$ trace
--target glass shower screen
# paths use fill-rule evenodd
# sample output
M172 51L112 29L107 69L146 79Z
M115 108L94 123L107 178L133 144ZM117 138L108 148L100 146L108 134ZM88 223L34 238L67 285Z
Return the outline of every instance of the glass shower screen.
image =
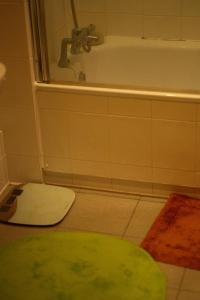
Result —
M100 46L104 44L104 37L103 32L99 31L94 21L94 16L92 13L91 18L84 13L84 10L82 10L81 1L67 0L29 0L33 33L34 51L36 66L36 79L40 82L55 82L64 83L68 82L79 83L87 82L86 73L90 74L91 79L95 75L91 67L94 63L96 57L93 52L96 52L97 46Z

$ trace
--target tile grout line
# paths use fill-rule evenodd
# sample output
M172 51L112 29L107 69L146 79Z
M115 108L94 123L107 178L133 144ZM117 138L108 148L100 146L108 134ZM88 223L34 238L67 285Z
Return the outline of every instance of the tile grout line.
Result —
M184 268L182 276L178 287L178 291L176 296L176 300L178 300L180 293L182 289L181 288L185 275L186 271L186 268Z
M137 200L137 203L133 210L126 226L121 236L123 239L125 237L125 233L126 233L129 226L132 220L138 206L141 200L141 196L140 199Z

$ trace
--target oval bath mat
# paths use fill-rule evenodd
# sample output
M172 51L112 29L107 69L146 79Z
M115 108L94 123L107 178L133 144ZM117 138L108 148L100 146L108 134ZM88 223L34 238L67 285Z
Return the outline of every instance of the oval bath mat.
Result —
M92 233L74 232L67 233L63 232L58 232L22 239L0 248L0 284L1 298L5 300L20 300L24 299L35 300L142 300L165 300L165 279L158 266L152 258L142 249L126 241L105 235Z

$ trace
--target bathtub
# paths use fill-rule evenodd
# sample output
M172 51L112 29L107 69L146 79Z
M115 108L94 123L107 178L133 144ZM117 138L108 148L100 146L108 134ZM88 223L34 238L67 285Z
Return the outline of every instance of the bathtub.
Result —
M78 82L80 72L84 73L86 77L85 83L95 85L100 84L109 87L117 87L135 90L170 92L199 93L200 89L200 64L198 63L200 58L200 42L196 41L188 41L156 40L124 37L110 36L105 39L105 43L99 46L93 47L91 53L84 53L80 55L74 55L70 56L71 64L70 68L63 69L57 67L57 64L51 64L51 69L52 81L57 82Z
M71 57L71 68L64 69L58 68L56 64L51 65L52 80L51 84L35 83L36 97L40 119L40 130L44 136L40 138L40 146L43 159L42 165L45 173L46 182L60 184L68 180L76 186L93 187L98 189L127 191L132 190L137 190L142 193L165 195L169 192L177 191L186 194L200 187L200 153L199 149L200 123L200 42L146 40L122 37L108 37L103 45L94 47L91 52ZM65 153L59 153L59 146L52 152L51 148L57 139L61 149L72 149L70 157ZM86 76L86 82L79 82L79 72L84 72ZM55 134L53 142L49 143L49 135L51 131ZM68 124L65 133L62 124ZM64 122L58 123L59 117ZM158 184L161 191L156 191ZM70 127L69 139L68 133Z

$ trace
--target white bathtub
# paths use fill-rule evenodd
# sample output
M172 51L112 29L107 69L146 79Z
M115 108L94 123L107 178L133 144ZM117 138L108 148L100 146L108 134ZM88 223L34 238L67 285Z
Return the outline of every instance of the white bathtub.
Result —
M131 187L138 189L138 183L142 182L142 193L153 193L159 183L159 188L164 194L177 191L185 194L190 193L191 189L200 187L199 145L200 95L200 42L179 42L109 37L105 44L93 48L91 53L72 57L72 63L74 70L58 68L56 64L52 65L53 77L57 82L46 83L35 83L36 97L38 108L38 115L45 116L44 121L40 119L41 133L46 133L46 139L39 133L41 154L43 148L47 149L47 153L52 153L52 157L44 152L43 157L43 165L47 182L55 184L63 184L73 173L72 180L76 186L80 186L79 175L83 176L83 186L99 188L115 190L115 179L119 180L116 190L127 191L128 184L124 185L120 180L131 181ZM53 129L54 136L63 147L56 147L53 153L49 142L49 133ZM80 71L85 72L87 77L86 85L78 83L77 76ZM59 153L60 149L76 149L69 155L64 156ZM88 155L88 148L93 154L98 144L97 156ZM89 136L90 128L97 128ZM64 132L62 119L67 126ZM62 122L57 122L59 116ZM75 156L81 151L81 156ZM66 139L70 130L70 137ZM122 151L115 150L122 147ZM89 142L80 142L89 139ZM124 134L120 131L124 128ZM99 138L103 140L100 144Z
M99 46L93 47L91 53L84 53L80 55L71 56L71 69L64 69L58 68L56 64L51 64L51 70L52 80L57 82L62 81L69 81L77 82L80 71L84 72L86 76L86 82L94 84L103 84L110 87L116 87L116 86L133 89L161 91L165 92L170 91L193 93L198 93L200 90L200 42L196 41L178 41L156 40L122 37L114 37L110 36L105 39L105 43Z

